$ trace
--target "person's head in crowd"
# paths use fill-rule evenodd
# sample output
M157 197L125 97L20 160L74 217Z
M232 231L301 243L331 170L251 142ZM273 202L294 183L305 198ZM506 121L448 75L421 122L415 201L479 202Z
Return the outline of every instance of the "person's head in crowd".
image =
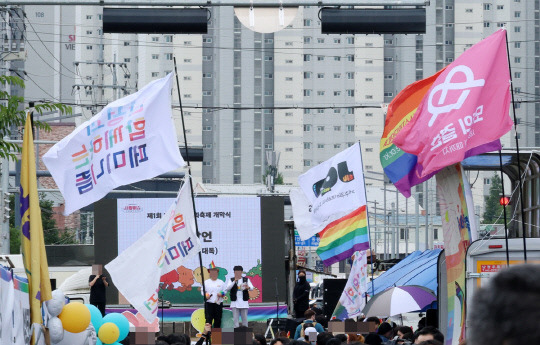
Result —
M444 342L444 335L436 328L431 326L427 326L423 328L416 332L415 336L415 340L414 344L419 344L424 341L431 340L436 340L440 342Z
M311 343L300 340L294 340L288 344L291 345L311 345L309 344Z
M380 324L377 330L377 334L382 337L383 342L385 342L393 337L393 328L389 323L385 322L381 323L383 324Z
M365 322L374 322L378 325L380 325L381 322L379 318L375 316L372 316L367 318L366 317Z
M156 340L157 341L163 341L167 343L169 343L169 338L167 337L169 336L161 335L157 337Z
M382 344L382 340L380 336L376 333L372 332L373 333L369 333L365 338L364 344L374 345L380 345Z
M341 342L346 344L349 340L349 336L348 338L347 334L338 334L334 336L334 338L339 339Z
M267 342L265 336L261 334L255 334L254 337L259 343L261 345L267 345Z
M286 338L276 338L272 340L269 345L285 345L290 344L290 339Z
M304 270L300 270L298 273L298 279L300 283L302 283L306 282L306 272Z
M482 345L486 344L495 345L501 344L510 345L540 344L540 329L539 325L540 315L540 265L530 264L516 265L500 271L489 281L488 285L477 290L474 295L469 310L471 315L466 319L470 323L468 341L468 345Z
M307 309L304 313L304 317L306 320L310 320L314 321L316 316L316 313L312 310L311 309Z
M163 340L159 339L161 340L156 340L155 345L170 345L167 341Z
M401 327L397 327L397 333L396 331L397 336L401 339L409 340L413 340L414 335L412 330L410 327L404 326L399 326Z
M191 344L191 339L188 334L184 334L186 333L182 334L182 335L184 339L186 344L189 345Z
M329 339L326 343L326 345L341 345L343 342L339 339L334 337L334 338Z
M417 327L417 331L421 330L422 328L426 327L427 323L427 321L426 317L422 317L418 322Z
M439 341L433 339L431 340L422 341L422 342L418 344L420 345L443 345L443 343Z
M310 341L310 336L313 337L312 333L313 334L315 334L315 338L318 334L318 333L316 329L309 323L304 325L304 339L299 338L298 340L304 340L308 342Z
M174 334L169 334L167 337L167 339L168 343L172 345L172 344L177 343L185 344L185 340L183 336L181 336Z
M325 328L328 328L328 321L326 317L322 314L319 314L315 316L315 321L320 324Z
M317 339L316 345L326 345L327 341L333 337L332 333L328 332L323 332L318 334Z
M214 281L218 279L219 273L219 268L215 267L212 267L208 269L209 276L212 281Z

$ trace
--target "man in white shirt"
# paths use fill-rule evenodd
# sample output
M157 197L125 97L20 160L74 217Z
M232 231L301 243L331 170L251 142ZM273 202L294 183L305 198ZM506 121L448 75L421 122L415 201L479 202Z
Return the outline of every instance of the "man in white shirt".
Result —
M212 267L208 269L210 279L204 280L204 286L206 291L205 306L205 313L206 323L211 324L213 323L213 328L221 328L221 324L223 305L224 290L226 285L224 281L218 279L219 271L218 267ZM203 293L202 288L200 293Z
M248 327L248 319L247 317L249 305L249 295L248 291L255 289L251 282L247 277L242 277L243 270L242 266L234 266L233 270L234 272L234 277L229 281L225 292L230 291L231 307L233 314L234 324L235 328L239 327L239 317L241 314L242 321L242 325Z

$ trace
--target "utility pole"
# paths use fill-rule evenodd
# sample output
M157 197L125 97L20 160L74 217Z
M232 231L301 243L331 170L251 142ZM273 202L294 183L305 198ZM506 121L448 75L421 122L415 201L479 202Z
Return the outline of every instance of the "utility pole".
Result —
M405 256L409 255L408 254L409 235L409 231L408 214L408 200L406 200L405 209L405 224L406 222L405 229L405 235L404 233L405 241Z
M419 198L420 192L415 192L416 198L415 208L416 218L415 238L415 250L418 251L419 249L419 243L420 243L419 239L420 233L419 228L420 230L419 221L420 214L419 207Z
M424 199L425 219L425 250L427 250L429 246L429 230L428 232L429 226L429 215L428 217L429 211L428 213L429 207L429 202L428 198L429 188L428 186L429 180L428 180L424 182L424 190L425 190L424 194Z
M383 257L385 261L387 258L387 234L388 228L387 213L387 209L386 190L386 182L383 183L384 189L384 216L384 224L383 243L384 253Z

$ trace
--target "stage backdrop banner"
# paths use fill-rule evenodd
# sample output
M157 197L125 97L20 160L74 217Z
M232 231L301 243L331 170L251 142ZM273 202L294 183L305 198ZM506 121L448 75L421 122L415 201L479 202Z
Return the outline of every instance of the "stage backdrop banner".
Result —
M470 244L471 221L469 215L475 214L469 211L467 204L463 171L460 163L443 169L436 174L437 190L441 212L447 273L448 309L448 318L447 331L445 335L445 345L457 345L465 336L465 318L466 314L465 295L465 262L467 249Z
M234 277L232 269L235 265L241 265L256 289L250 292L251 302L262 302L261 240L261 210L260 199L256 197L224 197L222 198L195 198L196 213L200 237L204 273L208 278L207 269L212 262L219 268L219 279L224 280ZM142 198L138 199L118 199L117 204L118 228L118 255L127 248L163 217L167 209L174 199L168 198ZM200 291L202 279L198 256L188 261L161 277L161 294L165 300L175 303L187 304L202 303L203 299ZM225 305L229 302L226 298Z

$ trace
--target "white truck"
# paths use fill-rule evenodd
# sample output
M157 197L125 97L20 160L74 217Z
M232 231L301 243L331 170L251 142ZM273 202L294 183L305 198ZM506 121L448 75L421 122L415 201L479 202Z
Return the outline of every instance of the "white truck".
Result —
M489 238L475 241L468 247L466 258L466 285L465 289L466 301L466 305L469 307L476 290L481 287L501 269L507 266L507 261L506 250L507 246L504 238ZM438 322L441 333L446 334L448 312L447 309L447 303L446 264L443 250L440 254L438 264ZM510 238L508 242L509 262L511 266L524 263L523 238ZM540 264L540 238L526 238L527 258L527 264ZM468 318L466 322L466 327L468 327Z

